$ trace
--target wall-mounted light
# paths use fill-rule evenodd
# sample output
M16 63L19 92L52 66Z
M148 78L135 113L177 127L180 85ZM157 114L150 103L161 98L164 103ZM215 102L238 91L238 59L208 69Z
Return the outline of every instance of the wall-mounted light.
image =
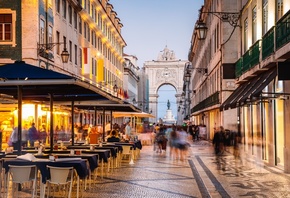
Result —
M196 28L198 39L203 40L206 38L207 29L206 25L201 18L201 15L204 14L211 14L215 16L221 20L222 22L226 22L230 24L233 28L232 34L236 28L241 26L237 23L239 23L240 13L238 12L203 12L202 10L198 10L200 11L200 18L196 25L195 30ZM231 33L229 37L222 45L223 45L227 42L228 42L232 35Z
M201 21L199 21L196 25L195 30L196 28L197 34L197 38L200 40L204 40L206 37L207 29L209 28L207 28L205 23Z
M49 60L53 58L53 56L51 56L48 52L48 51L53 49L54 46L64 44L64 48L61 54L61 58L63 63L67 63L70 55L68 51L67 52L66 43L64 40L64 42L54 43L48 43L42 44L38 44L38 55L39 55Z

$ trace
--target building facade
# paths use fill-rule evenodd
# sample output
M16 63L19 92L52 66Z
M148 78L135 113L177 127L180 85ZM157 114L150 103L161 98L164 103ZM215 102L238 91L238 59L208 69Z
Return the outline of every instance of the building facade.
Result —
M138 92L139 94L138 86L140 78L139 77L139 71L140 69L137 63L138 60L136 56L124 54L124 60L125 58L124 67L124 75L123 79L124 79L123 87L126 92L127 98L126 96L127 101L137 106L142 108L142 102L139 102L138 104L139 99L138 98Z
M239 29L236 25L232 26L229 22L220 20L221 12L225 12L238 13L241 7L241 5L236 1L229 0L217 1L206 0L200 10L200 15L192 35L192 39L188 58L191 64L187 69L191 76L191 78L189 90L191 90L190 96L191 100L191 119L193 124L206 126L209 138L213 138L214 133L214 129L222 125L226 128L231 130L235 130L237 125L236 116L236 111L220 112L219 108L221 103L227 98L235 87L234 64L238 57L238 50L237 46L239 31ZM201 39L198 35L198 27L199 23L205 24L207 29L206 37Z
M122 92L124 65L123 48L127 45L121 35L122 24L111 4L106 0L40 0L32 1L28 0L18 1L0 1L0 20L1 31L0 48L1 52L0 57L0 64L14 63L14 61L23 61L32 65L72 76L85 82L116 97L122 99L124 96L118 93ZM97 112L97 116L94 112L84 110L74 117L79 124L98 124L103 123L110 119L110 115L103 116L103 112ZM40 119L46 104L36 103L31 103L29 107L33 108L27 112L32 112L27 123L36 122L37 127L47 123L47 119ZM70 112L68 110L61 118L57 118L60 123L55 123L55 127L63 126L68 130L72 129L69 125L71 122ZM67 63L62 62L62 56L64 52L69 54ZM10 118L1 117L1 122L7 123ZM13 118L9 126L13 127L17 122ZM9 107L4 104L0 104L2 108L6 109ZM118 92L113 88L116 84L118 88ZM11 112L16 108L11 104Z
M231 55L235 53L231 62L235 64L234 71L234 84L230 83L233 87L227 93L219 92L218 114L222 117L220 124L232 130L231 126L235 126L234 130L241 132L243 139L244 148L248 155L269 165L280 168L287 173L290 171L290 165L289 160L290 156L289 149L290 145L289 138L289 77L285 74L289 72L290 44L289 41L290 0L284 0L270 1L268 0L237 1L237 10L239 14L239 25L237 35L233 34L228 42L233 41L230 46L226 45L222 46L224 50L228 50L224 57ZM219 4L215 1L205 1L205 7L207 2L213 8ZM222 24L226 23L221 19L217 19ZM228 5L228 2L223 1L222 5ZM222 70L224 74L230 70ZM223 12L230 12L229 8ZM210 127L214 126L209 122ZM233 119L228 119L230 115ZM210 13L203 13L210 15Z

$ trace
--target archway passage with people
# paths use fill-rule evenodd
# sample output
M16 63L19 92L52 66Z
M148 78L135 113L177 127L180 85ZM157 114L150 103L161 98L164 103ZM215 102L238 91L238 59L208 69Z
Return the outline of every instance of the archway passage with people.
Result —
M144 65L145 73L148 77L149 85L149 108L152 112L155 118L150 118L150 122L154 122L157 123L160 116L158 113L158 99L160 95L158 91L162 85L170 85L175 88L176 92L175 96L177 104L181 100L183 88L183 78L185 65L189 61L177 59L173 50L168 49L166 45L163 51L160 52L156 60L149 61L145 61ZM177 112L177 124L182 124L182 112ZM166 104L165 105L166 108Z

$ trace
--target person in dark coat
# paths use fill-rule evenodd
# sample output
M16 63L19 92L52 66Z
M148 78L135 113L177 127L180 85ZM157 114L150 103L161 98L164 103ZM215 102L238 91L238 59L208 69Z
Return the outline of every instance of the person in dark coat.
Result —
M35 126L35 123L32 123L32 126L29 128L28 133L28 140L30 144L31 148L32 147L34 146L34 142L37 140L38 140L39 137L38 132Z
M112 130L111 132L111 136L107 138L107 142L120 142L120 138L118 137L117 136L117 131L116 130Z
M212 142L214 146L215 152L216 155L220 155L224 152L225 142L225 131L223 127L221 126L220 125L220 130L216 131L214 135L213 142Z

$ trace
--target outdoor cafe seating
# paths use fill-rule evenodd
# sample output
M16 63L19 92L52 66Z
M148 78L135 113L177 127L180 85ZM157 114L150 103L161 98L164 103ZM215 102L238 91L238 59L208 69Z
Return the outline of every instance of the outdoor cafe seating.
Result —
M9 153L0 153L0 167L3 171L0 175L1 179L0 186L0 197L5 197L5 192L9 192L9 184L11 176L8 174L11 166L21 166L19 167L34 166L37 170L37 179L40 185L36 187L39 191L41 197L45 197L49 190L47 184L51 179L49 169L48 167L73 168L75 175L73 178L74 181L72 187L72 192L76 194L71 194L72 197L81 197L81 195L86 188L91 188L91 184L94 184L98 178L103 179L104 174L114 174L114 169L115 169L121 166L122 162L129 163L126 161L122 160L122 153L124 146L129 146L132 153L142 148L142 144L139 141L126 143L122 142L109 142L111 143L104 142L101 146L97 144L85 145L86 144L72 145L67 145L65 150L60 148L51 150L47 147L43 147L40 153L37 148L24 148L19 155L19 151L13 151ZM136 160L135 153L134 156L132 154L132 159ZM28 156L30 158L24 158ZM32 196L34 193L32 190Z

